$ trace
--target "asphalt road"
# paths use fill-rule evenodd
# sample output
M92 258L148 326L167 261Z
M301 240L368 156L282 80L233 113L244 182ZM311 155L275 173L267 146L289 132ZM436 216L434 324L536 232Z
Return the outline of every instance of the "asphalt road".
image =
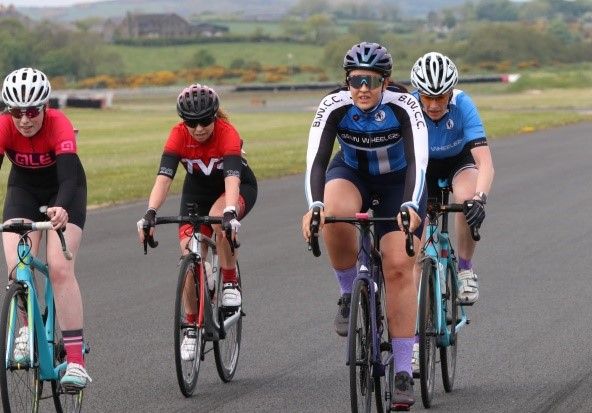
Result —
M78 275L85 303L85 334L92 347L87 361L93 381L86 393L85 412L341 412L349 410L348 372L345 366L345 341L334 334L332 324L339 292L324 255L318 260L307 251L299 230L300 217L305 211L302 175L260 182L260 196L254 212L243 221L240 255L246 314L238 371L232 383L224 384L218 379L212 353L207 354L201 369L197 390L193 398L184 398L177 388L173 356L173 305L178 254L175 227L159 228L158 237L161 245L144 256L136 240L135 223L144 212L145 204L140 203L90 211L78 265ZM494 187L487 204L487 216L475 262L480 281L481 301L469 310L472 323L461 332L455 390L445 395L439 378L432 412L592 412L592 398L588 395L592 384L592 327L592 286L587 247L592 240L590 213L592 170L589 159L592 152L591 123L586 123L491 142L496 170ZM179 198L171 198L161 214L176 214ZM50 400L43 400L41 411L54 411ZM422 411L418 384L415 411Z

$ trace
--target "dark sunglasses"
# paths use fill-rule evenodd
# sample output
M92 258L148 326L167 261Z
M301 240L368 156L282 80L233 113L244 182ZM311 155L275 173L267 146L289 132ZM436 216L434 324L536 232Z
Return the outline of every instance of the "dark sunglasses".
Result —
M40 115L45 105L40 106L21 108L16 107L7 109L12 117L16 119L20 119L24 116L30 119L32 119Z
M203 127L206 127L210 125L215 119L215 115L206 118L196 119L184 119L183 121L186 126L190 128L195 128L199 125Z
M368 75L353 75L347 77L347 81L350 86L356 89L360 89L364 84L370 89L374 89L380 86L384 83L384 78L380 76Z

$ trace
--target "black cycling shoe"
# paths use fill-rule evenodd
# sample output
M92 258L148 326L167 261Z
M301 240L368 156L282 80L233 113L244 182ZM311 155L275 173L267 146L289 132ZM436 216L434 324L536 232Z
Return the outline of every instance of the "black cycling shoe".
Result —
M339 308L334 321L335 329L338 335L343 337L347 337L348 333L349 321L350 308L351 300L351 293L344 293L338 301Z
M409 411L410 407L415 403L414 391L413 386L414 382L412 378L406 371L396 373L395 378L395 388L393 400L391 407L391 411Z

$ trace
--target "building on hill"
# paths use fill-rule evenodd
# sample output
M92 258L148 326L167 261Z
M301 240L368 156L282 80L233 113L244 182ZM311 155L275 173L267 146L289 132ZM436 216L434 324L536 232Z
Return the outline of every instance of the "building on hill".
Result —
M113 20L108 21L105 30L114 32L112 33L121 38L178 38L200 36L209 37L220 36L228 32L228 28L224 26L207 23L203 23L195 25L190 23L175 13L161 14L143 14L127 13L126 17L115 25ZM115 26L108 29L108 25Z

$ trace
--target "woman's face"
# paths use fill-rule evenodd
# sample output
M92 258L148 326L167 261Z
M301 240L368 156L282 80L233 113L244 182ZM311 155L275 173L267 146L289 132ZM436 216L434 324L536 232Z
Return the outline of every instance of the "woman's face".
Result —
M193 123L189 121L184 121L185 126L191 136L199 143L203 143L209 139L213 132L215 123L213 118L209 124L205 125L198 123Z
M435 96L424 95L420 93L420 100L424 111L428 116L431 120L436 121L442 118L446 113L448 109L448 105L453 92L450 91L444 94Z
M347 79L348 87L355 105L364 111L370 110L377 106L380 102L387 83L383 77L378 73L373 71L360 69L356 69L349 72Z
M9 111L11 114L14 125L21 134L26 137L31 137L38 133L43 124L45 110L45 106L35 106L37 107L17 108L10 108Z

